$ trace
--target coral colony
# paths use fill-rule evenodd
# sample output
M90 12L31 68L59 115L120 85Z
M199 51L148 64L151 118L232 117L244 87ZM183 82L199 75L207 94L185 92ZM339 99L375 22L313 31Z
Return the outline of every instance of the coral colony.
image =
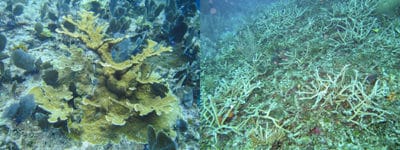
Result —
M72 54L71 58L63 58L67 66L54 66L57 68L64 71L59 73L60 78L57 86L43 85L32 88L29 93L34 94L37 105L50 113L48 121L52 123L60 121L67 121L68 124L69 136L96 144L104 144L111 140L118 143L122 135L138 142L145 142L147 139L146 125L151 125L158 131L162 130L167 131L173 138L176 132L172 130L172 126L179 115L179 110L177 98L171 92L167 85L162 83L162 78L156 73L152 72L151 68L143 62L146 58L159 55L164 52L170 52L172 48L163 46L151 40L147 40L147 46L138 54L123 62L117 63L112 60L110 48L128 37L106 39L104 33L105 25L96 25L97 16L94 16L92 12L84 11L80 13L80 20L75 21L69 16L63 18L68 22L74 25L79 30L71 32L63 26L57 32L80 40L90 49L96 53L101 57L101 61L97 62L93 62L85 57L81 49L75 46L65 47ZM91 79L96 76L98 80L97 84L93 85ZM93 69L93 63L97 63L97 67ZM75 76L73 80L69 77Z
M399 37L400 33L400 0L390 0L306 1L286 0L274 3L255 12L257 17L245 21L243 26L225 34L217 34L243 20L233 19L228 22L221 21L228 15L211 14L203 20L205 26L211 23L212 29L203 31L202 57L201 92L202 99L201 120L203 121L201 147L207 149L275 149L398 149L400 133L399 85L400 81L399 63L400 51Z
M199 49L199 11L195 1L177 0L63 0L56 1L46 0L33 1L22 0L5 0L0 2L0 144L0 149L152 149L191 149L199 147L199 136L198 103L200 99L200 86L199 82L200 64L198 60Z

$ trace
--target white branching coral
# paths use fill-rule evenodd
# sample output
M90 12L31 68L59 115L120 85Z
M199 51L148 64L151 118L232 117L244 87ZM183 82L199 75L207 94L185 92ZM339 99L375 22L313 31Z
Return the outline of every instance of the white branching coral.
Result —
M347 76L346 73L349 66L345 65L338 74L327 74L323 78L317 69L313 77L314 79L309 85L305 85L304 90L297 93L300 97L298 99L304 102L308 100L314 101L311 109L325 108L326 107L333 108L332 112L339 113L346 117L341 121L354 123L364 129L374 123L385 121L385 116L391 113L383 109L377 102L377 101L385 99L385 97L388 93L387 86L385 82L378 79L372 85L368 84L361 79L359 73L355 69L352 76Z

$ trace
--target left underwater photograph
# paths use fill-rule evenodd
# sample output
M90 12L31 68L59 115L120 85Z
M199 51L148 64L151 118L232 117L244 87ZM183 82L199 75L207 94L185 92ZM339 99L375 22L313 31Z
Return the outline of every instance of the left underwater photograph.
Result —
M110 150L125 149L150 150L199 149L200 134L198 132L200 124L198 111L200 100L199 32L200 28L199 17L200 13L198 2L194 0L37 0L1 0L0 5L0 149L16 150L23 149L91 149Z

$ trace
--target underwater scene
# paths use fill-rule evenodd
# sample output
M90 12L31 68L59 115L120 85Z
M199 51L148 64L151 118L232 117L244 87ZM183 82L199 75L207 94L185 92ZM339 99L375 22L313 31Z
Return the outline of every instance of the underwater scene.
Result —
M400 1L395 0L83 0L2 0L0 7L0 149L14 150L25 149L42 149L57 150L61 149L140 150L200 150L329 149L400 149Z
M200 79L201 83L200 128L200 149L251 149L261 150L270 149L274 150L311 149L400 149L400 4L399 0L251 0L244 1L233 0L206 0L200 4L200 52L201 70Z
M178 0L45 0L2 0L0 6L0 149L14 150L23 149L57 150L66 149L129 149L148 150L199 149L200 137L199 131L200 123L198 106L200 99L200 69L199 54L200 50L199 31L200 27L199 6L196 1Z

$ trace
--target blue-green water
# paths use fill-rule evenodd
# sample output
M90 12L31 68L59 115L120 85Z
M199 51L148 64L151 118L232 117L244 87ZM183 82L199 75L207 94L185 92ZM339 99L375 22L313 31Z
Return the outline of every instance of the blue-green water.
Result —
M266 5L258 3L236 2L236 6L225 5L220 7L211 0L206 14L201 16L201 41L202 45L201 58L201 87L202 107L200 111L202 124L201 128L202 134L201 148L222 149L396 149L400 148L399 137L399 65L400 28L399 23L399 1L361 1L357 0L335 1L299 1L285 0ZM221 12L220 8L228 9L236 7L244 8Z

